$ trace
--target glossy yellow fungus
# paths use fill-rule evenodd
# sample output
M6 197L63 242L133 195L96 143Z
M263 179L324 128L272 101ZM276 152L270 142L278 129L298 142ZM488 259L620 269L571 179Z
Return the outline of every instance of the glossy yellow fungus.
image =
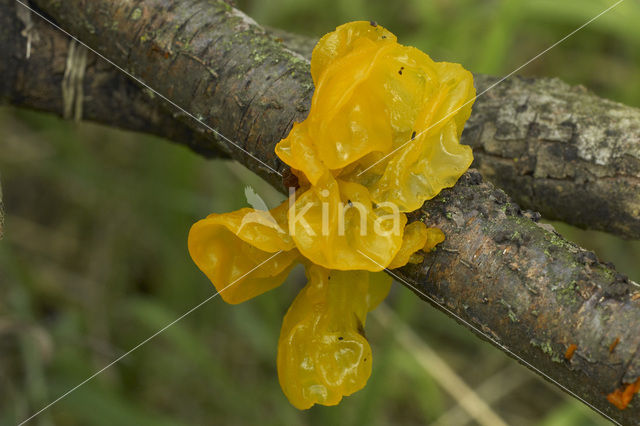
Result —
M188 247L192 259L211 281L220 295L227 303L236 304L252 298L278 286L285 280L289 272L300 256L291 238L287 233L286 210L288 204L284 203L269 213L246 208L234 212L222 214L212 214L194 224L189 232Z
M432 250L439 244L445 241L445 236L443 232L438 228L433 227L431 228L427 228L426 237L426 241L422 249L423 251L428 252Z
M288 136L277 144L275 152L292 170L301 185L288 200L268 212L245 208L235 212L211 215L193 225L187 243L193 260L215 286L227 303L239 303L279 286L296 263L304 263L308 282L293 302L284 319L278 346L278 377L284 393L294 406L304 410L316 404L333 405L364 386L371 372L372 354L364 333L366 315L386 297L392 281L383 271L422 261L420 250L428 252L445 239L443 232L418 221L407 224L406 212L415 210L446 187L452 186L472 162L471 149L458 143L475 95L471 74L457 64L437 63L415 48L399 45L394 35L382 27L368 22L353 22L341 26L321 39L312 54L311 71L315 89L308 119L294 124Z
M405 228L402 245L399 251L393 260L388 266L389 269L394 269L406 265L410 260L412 255L424 247L427 242L428 234L427 227L420 221L409 223Z
M396 255L402 244L406 218L404 214L374 206L365 187L359 184L337 180L330 176L326 176L318 184L301 193L296 199L294 207L289 209L291 234L296 246L304 256L312 262L330 269L382 271ZM302 217L294 223L294 217L304 213Z
M289 401L298 409L306 409L317 403L324 405L337 405L344 396L348 396L365 386L371 372L372 358L371 349L364 334L364 328L367 313L377 305L388 293L392 280L384 274L361 271L334 271L312 264L307 269L308 282L295 299L284 318L279 341L277 362L280 384ZM371 275L383 275L372 279Z
M392 202L403 212L416 210L427 200L432 198L444 188L451 187L468 168L473 160L471 148L458 142L475 97L472 74L457 63L436 62L418 49L397 43L395 36L379 25L373 26L368 22L352 22L341 26L321 39L313 51L311 67L315 90L308 118L303 122L295 125L290 135L276 146L276 154L292 168L303 173L312 185L316 185L322 176L328 172L344 181L356 182L366 186L374 203Z

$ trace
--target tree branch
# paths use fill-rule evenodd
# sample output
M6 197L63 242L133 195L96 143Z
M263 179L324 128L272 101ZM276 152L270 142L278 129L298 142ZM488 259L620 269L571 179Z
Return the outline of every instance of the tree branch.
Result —
M640 110L599 98L582 87L571 87L556 79L527 79L515 77L498 85L478 98L462 139L475 149L475 165L487 178L507 192L524 208L540 211L545 218L560 220L579 227L606 231L628 238L640 238ZM220 150L221 144L211 144L211 137L203 137L204 127L191 128L184 124L186 117L172 107L151 100L151 92L142 89L119 72L90 54L85 85L89 101L82 118L130 130L149 132L186 144L197 152L209 156L228 156L229 152ZM16 40L17 32L7 30L13 26L21 29L22 25L9 15L4 15L8 37L4 39L7 51L22 59L22 68L6 62L7 69L23 69L31 75L39 73L38 83L18 88L5 87L14 95L8 101L14 104L62 114L62 94L55 83L63 77L68 51L66 37L45 24L36 23L33 33L45 36L29 62L24 57L26 39ZM273 38L308 59L316 40L275 29L267 29ZM475 82L479 94L497 83L498 78L476 74ZM106 111L118 111L114 118ZM264 52L256 56L264 58Z
M496 86L479 98L474 106L474 111L465 128L464 142L474 147L475 165L487 178L510 194L518 203L541 212L544 217L561 220L579 227L610 232L625 238L640 239L640 110L597 97L581 86L572 87L558 79L540 79L512 78ZM480 93L499 79L486 77L478 80L477 87Z
M452 189L446 190L411 216L444 229L448 239L441 247L426 256L423 264L392 272L421 295L511 355L519 358L610 416L625 424L638 424L640 417L640 396L623 412L608 402L605 396L640 376L640 289L589 253L535 224L535 214L523 213L503 192L483 181L479 173L470 170ZM274 156L273 147L287 133L292 123L305 118L313 89L306 60L286 48L247 17L220 1L208 0L181 2L177 0L93 0L89 5L51 0L36 0L38 5L68 30L231 139L267 164L268 168L210 133L200 131L202 125L179 115L181 132L167 134L175 140L197 134L198 146L225 153L243 163L282 190L282 177L268 167L286 174L286 167ZM0 64L2 96L15 104L37 106L39 101L44 110L62 111L59 100L37 82L44 77L52 88L60 87L60 62L38 65L13 56L8 64ZM144 91L127 92L115 85L121 100L103 109L116 117L100 116L92 104L107 105L109 101L96 98L85 102L84 116L128 128L162 134L165 114L151 103ZM487 96L479 100L464 137L484 143L514 133L486 123L510 123L495 97ZM106 94L108 85L100 85L100 63L90 63L85 78L85 96ZM32 60L43 50L42 60L60 60L53 38L49 45L33 45ZM4 33L24 49L24 39L15 34L21 29L14 26L9 29L3 26L1 43L8 43ZM551 129L527 132L519 141L538 138L543 145ZM0 0L0 12L14 11L13 0ZM572 345L578 345L574 356L564 359L565 350ZM519 88L528 81L519 80L504 87ZM502 102L508 102L509 91L500 91ZM609 346L616 338L620 342L611 352ZM126 110L127 95L135 108ZM132 112L132 117L120 117L120 111ZM114 75L112 85L125 81ZM488 122L474 117L486 113ZM50 68L58 71L48 76L44 75Z

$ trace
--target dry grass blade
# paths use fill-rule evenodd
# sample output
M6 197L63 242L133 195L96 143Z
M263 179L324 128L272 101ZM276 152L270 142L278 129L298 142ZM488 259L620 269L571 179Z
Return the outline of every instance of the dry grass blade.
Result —
M433 379L448 393L457 401L459 406L467 412L471 418L481 425L492 426L506 426L507 424L498 414L494 412L488 404L471 388L460 377L440 356L423 341L383 303L371 315L385 327L393 329L394 336L397 340L416 360Z

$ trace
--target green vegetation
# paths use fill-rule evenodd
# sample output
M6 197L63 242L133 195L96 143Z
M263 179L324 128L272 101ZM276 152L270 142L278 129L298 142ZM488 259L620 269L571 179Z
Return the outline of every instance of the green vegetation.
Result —
M152 137L130 134L93 125L68 123L45 115L5 108L0 111L0 166L7 216L5 238L0 244L0 426L20 422L213 294L214 288L189 260L185 241L191 223L211 212L232 211L245 205L243 187L250 184L272 207L283 197L239 165L216 160L209 162L184 148ZM281 392L276 375L276 347L282 317L303 281L300 269L280 288L236 307L215 298L37 417L30 425L228 425L423 424L435 421L457 404L416 361L411 349L398 343L393 333L371 317L366 329L374 351L374 370L367 388L332 408L318 407L301 413L290 406ZM473 71L505 75L613 3L599 0L475 0L411 0L393 2L378 0L237 0L238 5L260 23L318 36L351 19L374 19L398 35L401 42L422 48L436 59L460 62ZM491 407L511 425L598 425L606 422L576 401L569 398L410 293L396 284L388 301L392 309L473 388L510 371L503 380L520 384ZM574 84L582 84L603 96L640 107L640 4L629 0L521 71L528 76L556 76ZM554 224L562 234L597 253L636 280L640 280L640 245L596 232L583 232L561 224Z

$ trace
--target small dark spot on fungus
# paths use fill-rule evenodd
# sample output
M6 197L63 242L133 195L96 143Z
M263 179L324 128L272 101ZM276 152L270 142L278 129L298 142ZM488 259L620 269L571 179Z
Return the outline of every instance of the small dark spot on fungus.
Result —
M577 345L575 344L571 344L567 349L564 356L566 360L571 360L577 348Z
M416 131L413 131L411 136L411 140L414 140L416 136Z
M620 341L620 339L621 338L617 337L616 338L611 344L609 347L609 352L612 353Z
M633 383L627 384L626 387L623 383L623 388L616 389L615 391L607 395L607 400L619 409L624 410L628 405L631 401L634 395L640 391L640 377Z
M384 35L380 38L385 39L386 39L386 36Z
M344 337L340 336L339 335L338 340L343 340L343 338Z
M377 27L377 22L373 20L371 20L370 23L371 26L376 27Z
M352 201L350 200L351 199L347 200L348 205L351 206L353 205Z
M359 318L354 313L354 315L356 322L356 327L357 331L362 337L366 338L364 327L364 326Z
M400 76L401 74L402 76L402 72L404 68L404 66L402 66L398 72Z

